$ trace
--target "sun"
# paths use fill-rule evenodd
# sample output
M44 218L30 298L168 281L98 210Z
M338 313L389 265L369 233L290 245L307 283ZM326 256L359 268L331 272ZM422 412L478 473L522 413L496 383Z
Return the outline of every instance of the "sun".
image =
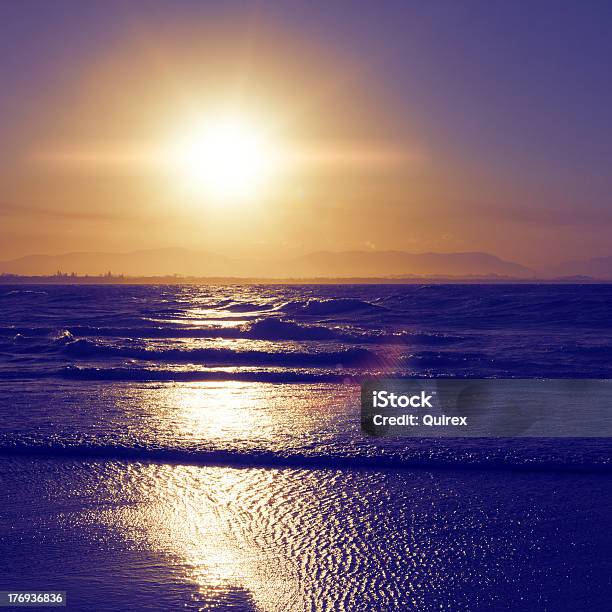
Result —
M171 148L170 159L182 188L193 194L206 196L211 201L225 203L252 201L262 197L274 176L278 174L281 163L278 145L265 125L240 114L227 113L220 115L207 117L190 125L176 140Z

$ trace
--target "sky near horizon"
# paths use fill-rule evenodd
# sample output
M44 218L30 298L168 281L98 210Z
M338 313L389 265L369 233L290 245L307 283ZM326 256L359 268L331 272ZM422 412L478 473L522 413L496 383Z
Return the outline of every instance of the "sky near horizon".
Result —
M229 255L296 254L319 250L485 251L532 266L610 254L612 173L612 81L608 67L612 51L612 3L475 1L291 2L120 1L6 0L0 4L0 260L38 252L114 251L173 246L204 249Z

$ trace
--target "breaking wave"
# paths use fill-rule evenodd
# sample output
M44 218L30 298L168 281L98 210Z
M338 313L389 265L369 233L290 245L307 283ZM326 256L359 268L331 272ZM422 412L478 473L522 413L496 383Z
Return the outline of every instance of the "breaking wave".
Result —
M306 325L290 320L274 317L258 319L236 328L226 328L210 326L202 327L179 327L157 326L118 327L72 326L68 329L60 329L45 327L0 327L0 336L47 337L53 341L62 337L67 338L69 333L71 337L162 339L183 338L203 339L208 338L233 339L317 341L335 341L350 344L394 344L439 346L459 343L465 339L462 335L444 333L403 331L392 333L387 333L375 330L365 330L319 325Z
M141 347L118 346L103 344L86 339L80 339L66 345L64 351L69 355L79 357L117 357L150 361L173 362L183 362L222 365L257 365L266 366L270 365L290 367L335 366L364 367L379 364L382 360L374 353L362 348L349 348L338 351L326 352L315 352L244 350L240 351L223 348L205 348L183 349L178 348L156 349Z
M255 371L243 370L236 371L214 370L179 370L118 367L103 368L89 367L69 366L59 370L42 375L46 376L58 376L62 378L78 380L103 381L174 382L236 381L241 382L282 383L288 384L305 383L354 381L356 378L347 374L326 371L320 372L284 370L280 371L260 370ZM14 377L19 378L22 374L14 371Z

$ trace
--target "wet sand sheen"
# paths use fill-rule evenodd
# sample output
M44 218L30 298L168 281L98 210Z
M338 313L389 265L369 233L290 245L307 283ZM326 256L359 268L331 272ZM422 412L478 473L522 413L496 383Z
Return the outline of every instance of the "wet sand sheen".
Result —
M4 558L0 565L3 582L21 583L33 574L46 583L71 590L83 609L114 610L123 596L129 597L132 604L162 610L170 605L198 609L320 610L415 609L485 609L513 604L564 609L568 601L578 602L582 594L575 588L600 570L602 605L606 580L602 570L584 562L594 554L604 558L605 537L598 540L591 534L598 524L610 524L603 511L612 489L609 479L599 476L505 474L502 488L498 476L455 472L308 471L222 468L114 462L16 461L3 462L3 481L13 485L27 477L32 486L27 490L12 486L13 494L3 500L7 514L23 512L18 533L2 534L20 543L11 565ZM559 556L570 560L562 580L554 559ZM599 601L595 584L590 601Z

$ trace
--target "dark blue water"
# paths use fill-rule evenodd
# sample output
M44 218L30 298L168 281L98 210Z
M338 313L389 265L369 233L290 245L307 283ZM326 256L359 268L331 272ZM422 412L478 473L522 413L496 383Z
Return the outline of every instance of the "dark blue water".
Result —
M4 513L0 535L0 588L67 589L75 609L285 609L544 610L607 609L611 594L611 443L604 439L401 440L365 438L359 430L359 381L370 376L611 378L612 374L612 285L220 286L0 286L0 454Z

